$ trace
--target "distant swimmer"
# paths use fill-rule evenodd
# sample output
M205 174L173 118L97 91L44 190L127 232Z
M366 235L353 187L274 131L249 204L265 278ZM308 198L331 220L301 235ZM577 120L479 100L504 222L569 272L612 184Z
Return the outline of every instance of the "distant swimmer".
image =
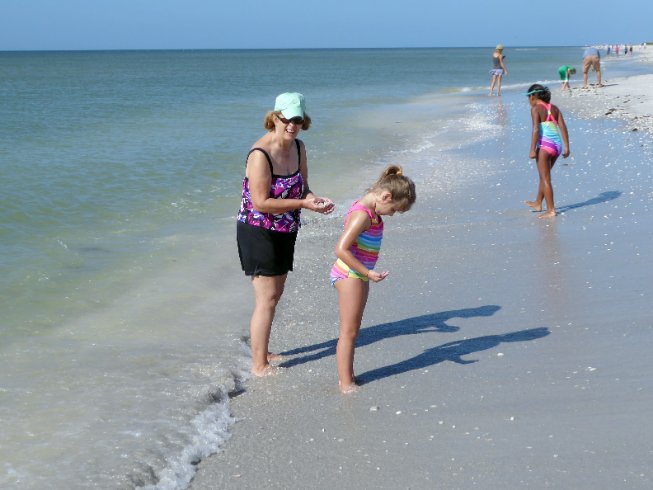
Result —
M566 159L570 155L568 132L563 116L558 107L550 103L551 94L549 89L539 84L533 84L526 94L531 105L532 127L532 134L529 158L536 160L539 177L539 183L537 195L534 201L524 201L527 205L537 212L542 211L542 201L545 200L547 208L545 213L538 217L545 218L556 216L551 179L551 171L559 155Z

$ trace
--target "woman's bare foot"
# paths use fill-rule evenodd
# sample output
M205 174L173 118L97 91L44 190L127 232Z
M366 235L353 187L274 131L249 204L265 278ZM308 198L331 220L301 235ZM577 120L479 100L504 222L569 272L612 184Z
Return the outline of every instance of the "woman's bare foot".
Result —
M537 212L541 212L542 210L542 208L541 203L539 203L532 201L527 201L529 200L523 202L525 203L525 204L533 209L533 211Z
M269 364L265 364L267 365L261 369L256 369L252 368L252 374L258 377L264 377L277 375L283 372L284 368L277 366L273 366Z
M555 209L554 210L548 211L537 217L540 218L547 218L554 217L558 214L557 213Z
M274 353L268 352L267 357L268 362L280 362L284 360L284 356L283 355Z

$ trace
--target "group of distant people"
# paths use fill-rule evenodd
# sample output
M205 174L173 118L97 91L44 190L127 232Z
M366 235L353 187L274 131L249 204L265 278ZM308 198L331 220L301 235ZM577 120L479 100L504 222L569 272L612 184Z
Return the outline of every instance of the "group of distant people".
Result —
M618 44L614 45L607 45L606 48L607 55L609 55L614 52L614 54L618 56L620 54L621 46ZM632 54L633 52L633 46L631 45L624 45L623 48L623 54Z
M502 76L509 74L505 64L504 46L498 43L492 55L492 67L489 72L491 76L491 83L488 95L493 97L495 86L497 90L497 96L501 96L501 88ZM600 51L593 46L589 46L584 50L583 57L583 76L584 80L583 87L587 89L590 69L594 70L596 77L598 87L602 87L601 68L600 66L601 62ZM569 82L572 74L576 74L576 68L569 65L561 65L558 70L562 90L571 90ZM630 49L632 53L632 45Z

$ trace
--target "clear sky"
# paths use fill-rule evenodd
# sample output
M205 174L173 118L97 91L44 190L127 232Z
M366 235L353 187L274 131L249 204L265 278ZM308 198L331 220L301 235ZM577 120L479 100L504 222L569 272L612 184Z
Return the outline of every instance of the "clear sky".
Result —
M500 1L472 0L147 0L0 0L0 50L174 49L396 47L463 47L504 45L521 46L576 45L608 43L638 43L653 40L653 0L634 0L625 2L574 0L506 0Z

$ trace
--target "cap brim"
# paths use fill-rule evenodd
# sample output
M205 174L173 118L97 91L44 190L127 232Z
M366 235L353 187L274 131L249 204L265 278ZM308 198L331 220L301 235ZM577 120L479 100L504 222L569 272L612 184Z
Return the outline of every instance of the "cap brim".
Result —
M297 117L299 117L304 118L304 114L300 107L294 107L292 108L288 108L281 111L282 115L287 119L291 119Z

